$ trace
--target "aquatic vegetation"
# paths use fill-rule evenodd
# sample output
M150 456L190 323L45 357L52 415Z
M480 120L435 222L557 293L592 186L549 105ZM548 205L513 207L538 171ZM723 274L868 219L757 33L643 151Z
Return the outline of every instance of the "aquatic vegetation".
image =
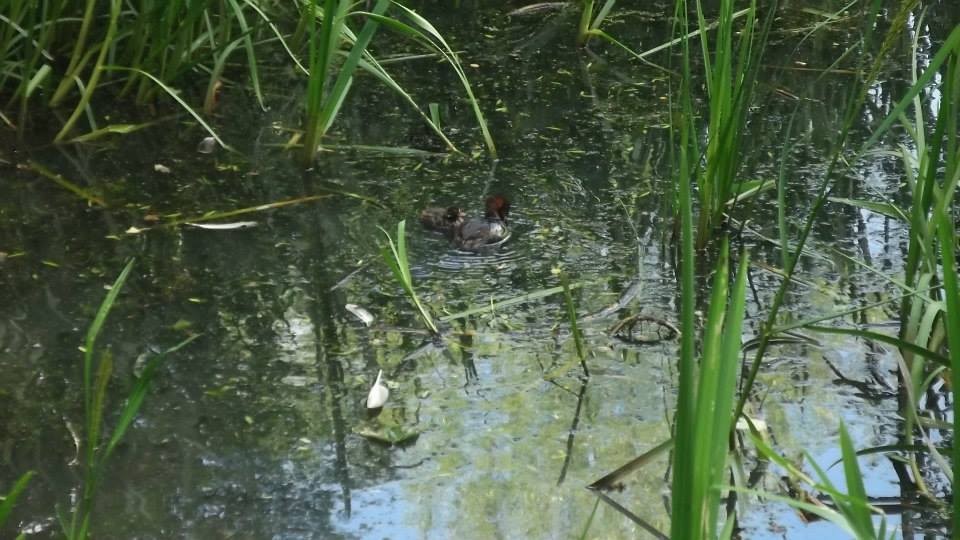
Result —
M386 230L379 228L387 240L387 245L381 248L381 256L393 272L394 276L403 288L412 304L416 307L422 321L430 332L435 336L440 336L439 330L427 308L423 305L415 291L407 252L405 229L405 221L400 221L397 226L396 233L396 243Z
M728 447L731 433L736 417L732 414L741 354L741 336L745 307L746 278L749 260L746 254L741 254L735 285L729 290L729 258L727 240L723 239L711 289L708 317L702 332L702 352L698 359L690 337L696 334L692 316L682 318L680 365L680 383L674 432L675 446L673 460L671 538L716 538L720 507L724 497L721 489L728 464ZM683 221L682 269L683 283L692 284L694 270L691 216L684 216ZM691 305L695 289L690 287L681 290L685 305ZM728 514L723 536L729 537L734 521L734 514ZM689 194L688 189L681 187L681 197ZM688 208L690 203L681 203Z
M736 206L737 199L748 191L740 174L742 137L745 132L756 85L756 80L778 2L765 6L766 17L759 19L756 3L751 2L742 25L735 26L734 1L727 0L720 3L716 29L712 32L699 32L707 94L709 123L706 127L706 147L701 149L697 137L687 137L690 149L680 148L691 161L688 167L696 179L699 210L697 233L697 248L704 248L724 219L724 214ZM692 124L686 128L692 133L698 132L693 102L694 96L686 82L693 79L688 40L683 39L682 74L684 81L678 97L683 111L682 121ZM689 35L686 11L687 2L678 2L677 13L680 24L678 30L682 35ZM703 8L698 2L696 11L699 28L706 28L707 24ZM710 35L715 35L711 49Z
M28 159L0 151L0 166L13 172L0 207L2 286L14 309L0 313L0 366L14 375L0 384L0 397L15 396L14 441L0 517L34 514L56 528L52 501L75 489L74 525L62 517L68 536L106 530L119 535L215 536L204 513L220 515L213 527L265 537L381 526L386 536L562 536L583 527L582 537L724 538L756 535L757 521L783 524L792 538L806 527L785 513L826 520L851 537L880 538L921 526L945 537L958 458L954 437L960 322L956 218L960 31L928 26L913 1L884 12L880 2L851 3L838 12L679 3L673 17L610 1L528 6L523 13L565 10L542 35L534 17L501 17L506 8L458 6L470 19L430 2L416 6L457 32L448 44L423 17L395 3L313 0L282 6L251 0L225 0L217 6L151 3L132 36L128 18L146 3L123 2L110 51L95 74L109 23L108 3L97 4L52 129L58 132L92 85L95 89L60 146L32 148ZM206 324L211 361L173 371L163 414L150 420L187 430L150 451L135 474L89 494L47 472L64 457L40 446L64 436L62 428L30 430L64 410L45 398L63 391L32 382L71 380L51 354L23 363L35 342L65 358L81 315L55 306L133 251L150 262L144 306L162 328ZM459 252L427 233L412 247L402 222L382 237L370 225L435 200L461 200L504 188L523 195L510 244L482 256ZM497 103L496 133L510 143L489 170L446 153L350 144L338 126L362 126L388 141L442 137L440 111L469 117L443 123L449 134L478 133L461 89L410 87L435 101L421 111L397 80L457 85L447 58L480 54L470 74ZM187 129L157 163L139 159L133 172L116 163L106 144L81 144L144 130L148 124L101 124L107 96L174 104ZM86 429L102 440L76 444L93 467L93 491L142 458L141 453L85 456L111 448L115 432L104 380L117 369L102 344L89 361ZM73 46L57 46L55 64L44 56L3 64L2 89L24 88L5 107L5 122L32 136L25 123L56 91ZM603 58L603 24L637 44L651 37L665 44L636 57L658 54L677 71ZM19 7L0 19L0 42L17 50L41 30ZM255 158L212 151L239 128L259 128ZM452 238L466 217L458 207L430 209L426 225ZM878 480L900 488L901 517L868 491ZM265 496L239 500L234 489L253 469ZM432 123L375 121L406 105ZM374 421L366 409L389 399L384 372L403 389ZM283 110L275 106L277 76L295 89ZM274 150L284 142L310 170L302 172ZM389 54L395 44L427 47L427 55ZM82 29L83 13L66 16L52 27ZM206 155L193 155L193 132L209 136ZM17 482L24 470L36 470L51 482ZM218 422L179 416L193 405ZM144 425L134 443L167 431ZM137 512L109 512L134 496ZM913 75L902 70L913 40ZM167 15L182 17L183 33L170 27ZM229 118L239 109L254 110L253 119ZM58 200L86 208L60 213ZM573 30L592 47L573 47ZM206 483L182 482L172 470ZM16 70L33 70L25 84Z
M7 520L19 497L23 494L32 478L36 473L33 471L28 471L18 478L8 493L0 497L0 527L2 527Z
M31 107L42 110L57 109L71 102L72 112L57 131L53 142L88 142L104 136L127 133L151 123L97 125L105 116L112 121L117 111L96 111L98 94L124 97L134 93L135 104L149 103L164 95L170 97L225 148L229 148L208 123L217 108L219 97L234 71L227 65L235 52L243 51L248 82L261 109L267 110L261 78L262 56L280 56L308 78L304 104L304 129L290 144L303 144L302 161L311 162L321 139L332 126L348 94L357 69L366 71L402 97L451 151L458 151L441 128L437 114L427 114L367 49L379 26L385 24L443 58L456 71L479 124L488 151L495 156L496 150L479 105L458 58L436 28L412 10L388 0L379 0L369 13L352 2L307 0L298 3L296 21L290 20L286 8L275 3L240 0L194 2L142 0L129 3L111 0L108 16L103 17L95 0L57 0L43 3L12 1L10 13L0 20L0 53L6 62L0 69L0 90L12 93L10 103L19 102L19 116L16 121L0 111L0 118L23 135ZM198 78L207 80L201 108L191 105L193 98L182 90ZM363 28L355 35L347 22L363 18ZM306 63L299 60L306 34ZM297 27L290 36L283 29L295 21ZM390 7L401 14L396 18L384 16ZM68 57L65 67L57 57Z
M104 425L106 410L108 384L113 374L113 357L109 350L100 352L96 346L96 341L117 298L132 270L135 261L131 260L123 269L101 304L87 332L83 350L82 379L84 406L84 430L81 466L83 477L80 495L76 500L70 520L62 522L64 535L70 539L83 539L88 538L95 498L104 476L109 470L109 459L139 412L156 371L166 356L184 347L199 336L195 335L166 350L152 356L145 364L119 412L118 421L111 431L107 431Z
M732 3L721 3L715 63L706 62L710 124L703 154L698 149L692 102L689 45L682 39L683 76L679 82L678 193L681 313L680 383L673 443L671 538L723 538L731 536L736 513L727 513L721 532L720 505L724 503L724 476L729 466L738 493L758 493L739 484L746 475L727 459L728 451L741 452L732 431L734 420L742 416L752 427L752 420L744 415L762 361L773 336L797 326L820 332L840 333L897 345L904 357L900 364L900 408L908 414L897 449L908 450L911 471L899 478L913 478L916 485L901 488L917 490L931 500L937 499L924 485L925 472L916 459L916 452L929 453L945 477L954 479L960 458L950 464L941 455L921 423L920 406L934 383L952 362L938 353L938 349L960 342L960 335L948 339L947 325L960 332L960 301L931 284L943 281L945 288L956 287L955 224L950 212L960 168L956 162L956 103L960 102L958 71L960 28L955 29L925 71L856 153L861 157L901 118L917 150L902 150L913 202L910 220L894 206L876 202L838 199L834 201L860 206L909 223L910 241L905 284L895 281L905 294L899 299L902 313L900 339L857 328L827 327L817 324L843 316L837 313L785 327L775 327L783 301L812 226L829 195L854 115L864 105L866 90L878 72L882 56L873 59L865 82L848 95L845 124L836 144L818 196L794 245L788 244L784 167L780 167L777 198L780 246L785 269L782 283L767 311L767 322L760 334L757 351L734 407L736 370L739 366L741 325L743 318L746 257L742 255L737 285L728 293L727 238L721 235L707 321L698 340L694 323L695 298L692 183L695 178L700 196L697 247L706 247L723 215L745 189L736 183L740 133L744 130L748 100L769 29L769 14L753 43L754 12L748 13L740 44L739 71L733 72ZM838 511L820 508L801 500L789 500L790 504L830 520L857 538L884 538L889 534L883 519L877 531L872 518L881 511L871 505L850 436L841 423L840 443L848 494L840 493L817 467L821 482L815 483L755 436L751 438L762 454L788 470L794 476L832 498ZM941 90L947 98L938 101L937 125L929 139L923 124L919 94L940 70L945 70ZM680 0L675 13L686 36L686 4ZM881 51L887 51L899 32L897 27L886 35ZM606 489L619 470L594 484L595 489ZM913 104L916 124L907 123L903 114ZM871 44L872 34L868 24L862 43ZM703 357L698 364L692 351L701 348ZM788 131L782 155L788 154L790 135ZM707 26L698 4L700 28ZM706 39L702 41L703 56L709 58ZM897 18L902 20L908 10L905 5ZM915 431L924 443L914 444Z
M595 0L581 0L582 5L581 12L581 16L578 24L577 43L582 46L587 44L591 37L597 36L606 38L606 34L598 29L613 8L617 0L606 0L595 14Z

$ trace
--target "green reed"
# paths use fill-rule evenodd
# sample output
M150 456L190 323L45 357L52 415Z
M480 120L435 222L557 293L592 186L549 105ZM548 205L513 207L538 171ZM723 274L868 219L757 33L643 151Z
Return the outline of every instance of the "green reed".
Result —
M379 228L387 240L387 245L381 248L381 255L406 293L410 301L417 309L421 319L433 336L439 336L440 332L429 311L420 300L414 288L412 275L407 254L407 249L405 231L405 221L400 221L397 226L395 241L386 230Z
M592 37L599 36L601 37L606 36L598 29L615 5L616 0L606 0L599 10L595 10L595 0L582 0L581 15L578 25L577 39L577 43L580 47L586 45Z
M477 99L456 54L435 27L412 10L388 0L378 0L369 13L360 9L361 4L338 0L304 0L298 3L294 19L285 5L251 0L110 0L107 10L95 0L49 0L42 2L9 0L9 12L0 13L0 91L12 96L10 102L0 105L0 121L24 131L30 106L57 108L68 106L73 109L55 136L55 142L89 141L109 133L117 134L129 131L113 126L99 126L94 96L106 92L115 97L131 96L139 105L172 95L198 79L206 84L202 109L207 116L214 114L218 91L227 76L237 80L237 68L227 62L240 53L246 58L243 69L259 107L266 108L261 79L261 56L281 57L307 76L307 91L304 99L303 162L310 162L324 135L330 130L359 70L369 74L406 100L451 151L459 151L439 126L439 117L428 115L367 49L375 31L387 21L389 27L443 58L455 70L475 115L489 153L497 153ZM188 92L176 99L177 103L196 118ZM15 122L3 109L18 101L20 118ZM364 20L359 33L352 32L348 21ZM396 18L384 16L391 6L399 14ZM298 55L305 52L308 60L302 63ZM294 29L292 37L284 32L288 26ZM62 65L54 62L55 58L65 59Z
M905 451L916 489L935 500L924 484L922 468L916 460L916 451L926 452L948 477L956 477L960 456L956 449L952 465L945 460L922 427L920 405L927 390L944 369L960 359L957 348L960 343L960 303L956 298L957 272L954 251L956 232L951 210L960 173L957 144L958 58L960 54L960 28L955 29L919 77L914 66L914 82L891 112L873 131L868 139L847 162L854 163L868 152L898 121L913 141L913 149L902 148L901 153L912 200L909 218L893 205L871 201L834 200L880 212L903 221L911 231L904 280L881 276L904 290L903 296L882 303L900 301L900 332L897 338L856 328L825 327L818 324L865 308L830 315L784 327L775 328L774 324L812 226L829 195L831 184L841 166L842 151L854 119L863 105L870 81L876 80L882 62L897 41L903 26L895 23L910 16L912 4L905 2L895 16L891 27L861 82L851 92L842 129L837 138L837 146L815 203L808 216L792 251L786 256L785 279L774 298L737 410L739 415L742 411L771 337L792 327L804 327L815 331L842 334L895 345L900 351L900 414L904 418L899 448ZM856 457L845 431L841 426L841 444L849 494L838 494L827 484L814 486L834 497L841 512L829 518L861 538L884 538L885 530L874 531L869 515L877 511L866 504L866 494L857 482ZM920 96L939 72L942 76L940 110L936 111L937 123L932 129L924 124ZM861 46L870 51L872 25L867 24ZM956 530L959 513L955 501L952 516ZM781 216L786 213L783 196L779 200ZM919 447L913 443L918 434L925 444ZM950 361L938 353L949 348ZM864 20L873 20L877 12L868 12ZM906 113L913 108L913 122L908 121ZM782 249L789 249L782 238Z
M717 253L707 319L700 338L701 352L697 354L695 314L697 294L695 254L698 244L704 243L704 216L716 216L724 207L722 203L710 205L703 201L721 200L723 189L734 190L734 178L725 178L718 186L720 171L737 172L736 159L720 150L739 143L739 137L733 132L742 127L752 79L753 62L760 58L759 52L743 53L739 59L740 72L735 73L732 39L734 14L732 2L724 1L721 5L716 54L711 64L705 33L700 34L708 81L710 126L705 159L701 159L694 114L691 65L693 56L689 39L681 39L681 75L678 93L679 121L674 128L678 137L675 148L676 156L677 211L680 223L679 233L681 337L679 367L679 385L673 438L675 446L672 461L671 538L716 538L719 534L727 538L732 533L734 514L727 515L722 532L718 532L719 512L724 494L720 487L727 469L730 435L735 418L736 377L740 363L741 331L744 314L747 255L741 253L736 282L731 290L729 283L729 250L727 237L723 237ZM678 0L675 5L676 34L688 37L687 2ZM741 38L741 53L752 45L755 8L751 5ZM700 237L694 242L693 185L695 178L700 196ZM701 29L707 26L698 2L698 13ZM706 219L712 233L715 217Z
M672 463L671 538L716 538L720 507L724 493L721 487L728 464L728 447L735 418L733 414L738 370L740 365L742 324L745 310L745 296L748 259L745 253L741 254L735 285L729 289L729 242L724 237L719 250L719 258L715 267L707 320L702 332L702 352L697 355L691 338L681 338L680 378L674 436L675 446ZM692 215L687 213L683 218L681 247L682 267L682 305L689 308L697 292L693 289L694 255ZM681 336L693 336L697 332L691 316L682 316ZM689 188L680 183L681 206L689 209L692 205ZM723 535L729 537L734 521L733 514L727 516Z
M22 495L32 478L36 473L33 471L28 471L19 477L9 492L5 495L0 496L0 529L2 529L20 496Z
M327 134L347 96L359 69L373 76L405 100L451 151L460 152L443 132L436 116L427 114L407 91L393 79L382 65L367 49L379 26L383 26L413 41L431 52L439 55L456 73L473 111L490 155L496 157L496 148L480 106L458 57L443 37L432 24L414 11L389 0L378 0L371 12L352 10L357 6L345 0L325 0L321 11L317 4L318 0L305 4L298 30L304 27L309 35L310 73L305 106L305 123L301 159L305 165L311 163L323 137ZM359 33L355 34L346 23L349 18L362 16L366 19ZM397 16L386 16L387 10L392 7L397 12ZM341 50L342 43L350 45L349 54ZM320 18L320 30L316 29L316 18ZM340 62L341 55L346 57Z
M85 418L82 445L82 486L68 522L62 522L65 536L72 540L80 540L88 538L95 498L104 475L108 470L108 460L132 423L139 411L156 371L165 357L193 341L197 336L193 336L154 356L148 361L130 391L120 411L116 424L110 432L104 426L108 399L107 388L113 372L113 358L110 350L98 351L96 343L105 322L124 284L132 271L134 261L130 260L123 269L99 307L87 332L83 350L82 379Z

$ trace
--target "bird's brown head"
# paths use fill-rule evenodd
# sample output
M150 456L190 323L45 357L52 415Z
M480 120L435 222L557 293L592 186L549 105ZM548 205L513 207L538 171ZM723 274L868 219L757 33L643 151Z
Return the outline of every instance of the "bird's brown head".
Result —
M504 195L494 195L486 198L486 218L496 218L505 221L509 212L510 206L509 200Z

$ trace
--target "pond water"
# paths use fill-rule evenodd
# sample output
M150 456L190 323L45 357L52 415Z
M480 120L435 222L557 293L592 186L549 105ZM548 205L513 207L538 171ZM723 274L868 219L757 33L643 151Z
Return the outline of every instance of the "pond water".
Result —
M574 47L575 13L508 18L496 2L450 9L420 7L460 52L490 121L501 159L490 162L452 72L431 59L395 65L397 76L424 103L436 101L455 141L476 160L441 155L406 157L356 150L322 153L315 168L304 173L280 147L298 118L303 81L291 82L288 68L264 66L270 110L262 113L241 86L227 86L215 126L241 153L197 154L203 131L183 118L97 146L55 148L5 141L0 153L0 404L0 487L28 469L39 472L16 512L29 537L57 537L56 507L66 510L79 482L74 435L82 425L79 345L105 291L130 256L138 260L101 337L117 362L110 407L117 410L144 356L198 333L201 338L165 360L136 422L110 462L93 519L96 538L571 538L586 530L597 497L584 486L669 438L675 399L677 344L670 339L647 345L626 343L606 332L618 320L635 313L677 323L678 290L672 253L671 179L666 76L600 43L585 52ZM797 458L803 450L824 467L839 459L838 423L844 420L859 447L894 443L898 428L893 352L849 339L816 335L819 345L776 345L767 357L752 414L766 421L780 453ZM850 27L837 27L799 45L794 32L777 33L744 161L750 178L776 178L788 116L799 103L775 88L801 97L789 167L796 228L822 179L833 135L839 130L849 74L822 75L801 66L827 67L857 35ZM903 258L906 232L885 217L834 204L824 212L785 311L793 320L872 302L895 293L894 287L857 267L840 253L895 275ZM398 220L405 220L416 292L439 317L558 286L557 267L580 285L573 293L589 352L590 380L582 382L577 364L556 379L547 376L576 358L561 293L443 323L443 338L432 342L379 253L383 228L394 234ZM438 148L402 101L367 77L358 80L333 133L337 143ZM415 223L418 208L457 203L476 213L493 192L511 197L513 237L501 250L485 255L462 253ZM776 237L773 195L748 203L740 217L751 217L742 239L754 259L745 340L754 336L779 280L780 252L761 236ZM613 499L662 531L668 531L667 454L642 468ZM741 524L747 538L844 537L824 523L806 524L787 506L749 501ZM332 187L370 199L339 195L239 217L258 226L230 231L164 226L128 235L162 221L328 193ZM656 2L641 11L619 6L607 29L641 51L665 42L670 6ZM839 196L902 195L895 160L857 163ZM877 88L859 129L864 132L905 89L907 46L899 64ZM602 502L589 526L588 538L633 538L645 531ZM871 496L899 497L900 485L888 459L874 454L860 460ZM30 160L101 193L111 207L98 209L23 167ZM362 401L380 368L391 390L382 415L370 419ZM381 445L359 434L393 425L420 436L402 446ZM920 30L928 51L949 29L949 15ZM793 30L813 23L792 9L781 24ZM376 318L367 328L344 305L360 305ZM908 513L903 526L921 531L924 517ZM876 309L868 322L893 321L895 312ZM769 472L758 486L777 491L779 477ZM603 312L623 296L630 300L622 310ZM402 43L384 35L380 52ZM842 471L833 467L830 477L842 486Z

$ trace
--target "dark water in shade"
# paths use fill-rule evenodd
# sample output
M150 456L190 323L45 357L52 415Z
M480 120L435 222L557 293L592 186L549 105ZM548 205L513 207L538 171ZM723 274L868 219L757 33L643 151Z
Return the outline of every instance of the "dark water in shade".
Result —
M351 150L322 154L315 169L303 173L277 145L286 141L276 125L296 126L303 80L291 83L284 67L263 66L271 111L260 112L242 89L228 86L216 127L242 154L196 154L201 129L175 121L98 147L28 148L5 141L0 155L0 405L0 487L28 469L39 472L12 518L38 538L57 537L56 505L66 509L80 479L72 433L82 427L79 345L105 291L130 256L138 261L101 337L117 362L109 407L115 411L132 385L138 358L200 332L202 337L164 362L142 412L110 462L92 527L97 538L579 538L596 500L584 486L668 438L676 385L676 343L635 346L607 336L606 330L625 315L639 313L677 322L678 294L671 248L668 82L662 73L597 42L587 52L574 48L575 14L509 19L500 3L464 3L457 10L420 6L461 55L494 133L501 159L407 158ZM845 421L858 447L893 443L897 432L893 351L833 336L818 336L822 346L775 346L759 378L763 404L754 414L767 422L781 453L795 457L804 449L822 466L839 459L838 422ZM772 91L776 87L804 97L794 122L797 134L788 164L795 231L818 188L842 113L847 77L797 69L795 62L827 67L857 35L852 29L819 34L801 45L789 31L774 37L744 160L748 178L776 178L787 120L797 103ZM837 254L841 252L895 276L903 260L907 234L899 224L876 214L831 204L813 232L814 255L801 261L804 284L794 287L785 310L794 320L876 301L896 290ZM549 383L544 376L575 358L560 294L446 323L444 338L432 346L401 288L379 257L380 226L393 234L400 219L408 220L409 255L418 294L436 315L444 315L557 286L556 267L584 286L573 291L579 314L597 314L634 286L640 291L623 311L584 321L592 377L583 389L576 368ZM358 77L333 134L339 144L436 146L409 108L370 77ZM415 213L426 205L458 203L477 213L486 194L505 193L513 199L512 238L500 251L482 256L455 251L443 238L419 229ZM482 142L453 73L430 59L390 67L422 104L435 100L455 142L467 153L483 156ZM322 193L331 185L372 198L383 206L344 196L237 217L259 222L254 228L222 232L178 226L127 236L127 228L151 226L150 216L196 216ZM613 498L660 529L668 531L666 457L644 468ZM829 524L805 524L786 506L751 502L744 513L745 538L844 537ZM671 7L654 3L644 11L619 6L606 29L641 51L666 41ZM890 157L856 164L838 197L901 196L899 164ZM903 92L907 45L856 127L863 135ZM110 210L92 208L58 186L16 167L31 158L112 201ZM754 336L780 278L754 266L744 339ZM860 459L870 495L898 496L899 484L888 459L875 455ZM590 527L589 538L633 538L644 531L602 503ZM767 194L741 210L751 231L775 238L775 204ZM388 424L420 432L412 444L393 448L369 441L356 432ZM362 401L379 368L390 384L391 399L379 419L368 419ZM754 234L742 235L755 261L780 267L780 251ZM948 17L929 17L923 41L943 39ZM367 329L344 306L359 304L377 318ZM374 51L382 55L410 48L386 35ZM781 21L787 29L811 24L792 10ZM897 313L876 309L868 322L891 321ZM844 383L825 361L866 388ZM771 472L758 487L778 489ZM829 477L842 485L842 470L834 466Z

